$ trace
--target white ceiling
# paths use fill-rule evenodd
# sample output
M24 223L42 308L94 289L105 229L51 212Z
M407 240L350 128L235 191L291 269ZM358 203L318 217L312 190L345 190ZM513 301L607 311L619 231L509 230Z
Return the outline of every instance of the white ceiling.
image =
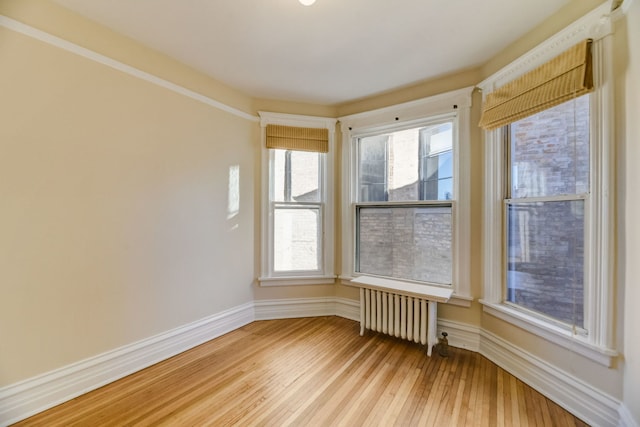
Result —
M322 104L336 104L391 90L482 64L570 1L564 0L318 0L311 6L303 6L296 0L54 0L60 4L195 68L228 85L255 97Z

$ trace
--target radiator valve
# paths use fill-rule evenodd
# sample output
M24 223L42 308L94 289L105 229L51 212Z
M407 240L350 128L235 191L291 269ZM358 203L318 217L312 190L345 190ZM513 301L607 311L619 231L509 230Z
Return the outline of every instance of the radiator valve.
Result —
M442 338L439 338L439 340L437 348L438 354L443 357L448 357L449 353L448 352L448 341L447 336L448 336L447 332L442 332Z

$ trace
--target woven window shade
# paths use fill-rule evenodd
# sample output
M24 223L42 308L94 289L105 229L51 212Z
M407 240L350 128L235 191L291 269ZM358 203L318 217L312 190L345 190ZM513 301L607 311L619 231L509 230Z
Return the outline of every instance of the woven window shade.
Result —
M278 125L267 125L266 130L266 147L269 148L328 153L328 129L316 128L307 128Z
M544 64L487 95L483 108L482 115L479 126L487 130L494 129L508 124L557 105L573 98L587 93L593 90L593 77L591 59L591 46L592 40L587 39L571 48Z

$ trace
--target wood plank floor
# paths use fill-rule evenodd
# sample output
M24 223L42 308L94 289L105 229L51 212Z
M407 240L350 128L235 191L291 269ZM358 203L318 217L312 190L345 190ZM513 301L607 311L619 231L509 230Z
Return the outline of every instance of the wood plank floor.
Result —
M337 316L255 322L184 353L23 421L19 426L121 426L128 425L205 426L547 426L586 426L586 424L477 353L451 348L449 358L444 358L435 353L430 359L419 345L373 333L360 337L358 323Z

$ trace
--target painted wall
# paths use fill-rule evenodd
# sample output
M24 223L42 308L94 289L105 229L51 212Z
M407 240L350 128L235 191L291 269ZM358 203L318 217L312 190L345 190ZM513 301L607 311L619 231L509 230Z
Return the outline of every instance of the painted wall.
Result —
M355 288L326 286L262 288L256 286L259 240L259 129L256 123L216 109L6 29L0 28L0 237L0 387L173 328L255 299L327 297L358 298ZM640 226L627 219L640 217L635 166L640 160L638 137L640 53L640 6L636 0L616 37L625 71L621 76L617 109L626 112L617 129L627 142L621 142L621 225L620 285L626 298L621 299L619 329L624 347L624 362L607 369L483 313L477 301L469 308L441 305L438 310L442 318L481 326L624 401L636 420L640 420L640 338L632 327L640 318L632 303L640 299L637 265L630 261L640 257ZM0 12L250 113L261 110L335 117L370 110L476 84L600 3L596 0L577 0L481 67L386 94L333 107L289 104L270 100L254 100L172 60L42 0L2 0ZM471 287L474 297L481 297L481 256L483 151L479 129L471 131ZM480 94L473 97L472 124L479 120ZM336 219L341 195L336 194Z
M254 249L254 160L257 155L258 123L220 110L0 26L0 230L0 387L175 328L252 300L253 269ZM120 55L137 52L149 61L136 60L150 72L164 70L165 77L191 81L207 92L207 80L189 69L42 2L0 2L0 12L37 27L45 10L47 31L62 31L84 40L83 45L100 50L103 44L123 47ZM221 95L241 107L251 101L227 88ZM90 46L97 33L100 44ZM212 80L214 90L220 85Z
M0 13L73 43L85 47L136 68L172 82L228 105L249 112L253 107L254 100L241 92L212 79L208 76L156 51L149 49L127 37L114 32L58 5L50 0L0 0Z
M623 389L626 380L621 359L615 360L611 369L583 357L577 352L565 349L549 342L488 314L483 313L481 317L481 324L483 329L500 337L524 350L530 354L575 377L595 387L605 393L617 399L622 399ZM487 77L496 72L569 24L601 4L601 1L588 1L583 3L571 2L551 18L512 44L482 67L483 76ZM623 329L623 322L620 316L615 315L614 328L619 334ZM617 27L614 41L623 36ZM621 282L613 285L623 290L625 284ZM622 312L619 306L618 313Z
M619 216L623 216L619 226L621 256L619 261L620 265L620 285L624 286L624 297L622 301L624 309L623 351L624 359L624 383L623 400L626 408L640 426L640 336L637 325L640 325L640 311L637 307L637 303L640 299L640 265L638 261L640 257L640 193L640 176L637 172L640 159L640 2L633 0L626 16L620 26L620 38L617 45L619 56L616 66L620 76L616 93L618 102L616 108L623 113L618 115L619 144L623 147L618 157L619 172L618 181L623 190L619 195L618 204L620 208Z

